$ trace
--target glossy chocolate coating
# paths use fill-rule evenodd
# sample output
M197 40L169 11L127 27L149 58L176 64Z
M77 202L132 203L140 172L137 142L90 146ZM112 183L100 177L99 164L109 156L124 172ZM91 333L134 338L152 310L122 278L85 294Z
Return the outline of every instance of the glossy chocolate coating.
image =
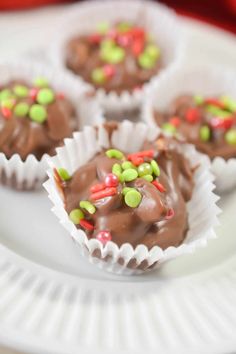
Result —
M170 246L177 246L182 243L186 235L188 228L188 217L186 203L191 197L194 184L193 179L193 172L188 161L181 154L176 151L176 141L173 140L169 141L165 140L164 149L158 148L156 143L146 144L145 148L151 148L155 150L155 158L159 165L161 173L158 179L166 189L166 192L162 193L151 183L141 178L138 178L131 182L126 183L125 187L134 187L142 194L142 200L138 207L134 208L128 207L124 201L124 197L121 192L124 185L119 184L118 189L118 193L114 196L109 197L93 202L97 209L94 215L86 213L85 216L95 227L94 231L87 232L88 238L95 238L99 231L104 230L110 230L112 237L112 241L119 246L128 242L134 247L140 244L145 244L150 250L153 246L158 245L164 250ZM111 172L114 163L120 163L120 160L109 158L102 152L96 156L89 162L77 170L69 181L64 184L65 207L68 213L72 210L78 208L80 200L89 200L90 196L90 187L96 184L104 182L105 176ZM170 208L174 208L175 216L171 219L167 221L166 216Z
M192 95L181 95L172 102L169 108L166 112L159 112L155 111L154 114L155 119L158 125L163 126L161 125L169 121L171 117L176 117L180 118L181 122L177 128L177 132L188 142L193 144L196 146L197 150L208 155L212 159L218 156L228 159L236 156L236 145L230 145L226 142L225 137L226 129L213 129L210 123L213 115L205 110L205 105L197 106L194 100ZM197 108L200 114L200 120L193 124L188 122L185 118L186 113L189 108ZM200 129L202 125L207 125L211 132L209 141L202 141L200 137ZM232 128L236 128L236 114L231 113L234 120Z
M104 83L102 84L97 84L91 80L91 74L93 70L106 64L100 57L100 52L99 45L89 42L89 36L76 36L67 42L65 50L66 51L65 58L66 56L65 62L66 66L76 74L82 77L85 81L90 83L97 88L102 88L107 92L114 91L119 94L123 91L132 91L135 89L139 89L155 75L158 73L161 67L161 60L157 60L156 64L152 68L148 69L141 68L138 63L137 58L132 52L129 47L124 48L125 50L125 59L121 62L115 65L115 75Z
M5 119L0 109L0 151L4 153L9 158L15 154L19 154L24 161L29 154L33 154L38 160L46 153L51 155L55 152L55 148L63 144L63 138L70 137L77 126L75 110L70 101L66 98L56 98L53 102L45 106L47 113L47 120L42 124L34 122L28 117L18 117L13 114L9 119ZM32 86L21 80L14 80L0 89L11 88L17 84L23 85L29 88ZM16 104L20 102L25 102L31 105L35 103L33 99L29 97L25 98L16 98Z

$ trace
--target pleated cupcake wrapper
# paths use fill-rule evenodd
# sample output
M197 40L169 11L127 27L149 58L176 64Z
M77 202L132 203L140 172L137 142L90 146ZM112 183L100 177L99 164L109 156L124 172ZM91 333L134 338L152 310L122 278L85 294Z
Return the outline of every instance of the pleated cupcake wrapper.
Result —
M195 66L197 65L186 67L182 66L172 71L167 79L163 77L157 82L147 92L145 101L143 104L141 116L143 121L148 124L156 127L156 123L154 118L153 111L157 110L161 111L167 109L172 100L182 94L198 94L208 96L215 96L224 94L232 97L236 99L236 86L235 73L220 66L211 66L206 64L205 66ZM230 158L228 161L221 157L216 157L211 162L211 170L215 177L215 182L218 194L228 191L236 186L236 158ZM236 155L236 146L235 148L235 157Z
M85 125L103 122L102 112L95 99L89 98L90 90L89 86L82 84L75 80L71 75L64 72L60 73L59 71L47 66L45 69L45 64L37 62L30 62L18 60L6 63L2 62L0 64L0 68L1 86L13 79L22 79L30 83L37 77L42 76L47 78L49 82L56 91L65 93L65 94L71 101L76 109L76 113L79 118L78 124L81 128ZM28 155L25 161L22 160L19 154L15 154L11 157L7 158L4 153L0 153L0 183L21 190L35 189L39 188L46 179L46 160L47 154L43 155L42 160L37 160L33 154Z
M181 28L174 12L160 4L149 1L131 0L121 0L105 1L98 0L94 1L89 1L78 5L74 5L67 13L65 22L59 28L63 27L63 31L55 31L55 35L49 53L50 61L62 69L69 71L65 65L65 45L68 40L76 35L91 33L91 31L96 31L98 23L106 21L111 24L120 20L125 20L134 22L144 26L152 35L160 47L164 66L161 71L139 90L135 90L131 93L127 91L118 94L114 91L107 93L102 88L96 90L96 97L105 109L112 111L131 110L139 106L143 97L143 91L162 76L167 74L172 67L178 66L185 52L186 35ZM73 74L79 81L83 80L80 76Z
M57 168L62 167L66 168L71 175L81 166L86 163L98 153L103 148L109 148L111 145L128 153L136 152L140 149L145 141L154 141L158 135L157 130L142 123L138 123L134 124L129 121L125 121L119 124L118 130L113 131L110 145L107 131L102 124L95 129L92 127L86 127L81 133L74 133L74 138L65 140L65 146L57 149L57 155L48 159L49 168L48 173L49 179L44 185L53 204L53 211L78 246L81 252L90 262L107 271L119 274L138 274L144 272L153 268L168 260L186 253L193 253L195 249L206 245L208 239L216 237L213 228L217 223L217 215L220 209L215 205L218 198L213 192L214 186L213 181L213 177L209 169L210 165L209 159L204 155L198 153L192 145L180 144L179 151L188 157L193 167L199 165L194 175L195 185L192 199L187 205L189 217L189 230L183 244L178 247L170 247L163 251L158 245L149 250L143 245L139 245L135 249L128 243L124 244L120 247L111 241L106 244L104 248L97 239L88 239L85 232L77 228L70 220L64 206L64 202L61 195L56 186L53 175L53 168Z

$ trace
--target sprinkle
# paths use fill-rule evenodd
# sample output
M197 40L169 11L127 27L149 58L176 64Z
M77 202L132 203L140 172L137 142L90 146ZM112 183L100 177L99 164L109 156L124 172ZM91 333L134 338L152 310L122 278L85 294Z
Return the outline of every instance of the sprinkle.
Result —
M134 189L130 187L124 187L122 190L122 194L124 195L129 191Z
M220 109L217 107L213 105L210 105L206 107L207 112L208 112L214 116L219 117L225 118L226 117L231 116L231 113L227 111Z
M123 162L121 166L122 166L123 170L125 170L131 168L135 168L135 166L131 163L133 162L128 161L124 161L126 162Z
M81 208L86 210L89 214L94 214L96 212L96 208L95 207L91 202L87 201L81 201L80 204L79 204Z
M105 244L109 241L111 241L112 237L110 232L105 230L102 230L104 231L100 231L96 236L96 239L100 241L103 245L107 245Z
M213 129L224 129L224 119L215 117L213 117L210 121L210 125L211 125Z
M95 193L105 189L106 187L107 186L103 183L98 184L94 185L90 188L90 192L92 193Z
M37 95L37 100L39 104L45 105L50 104L54 101L55 97L55 96L52 90L48 88L42 88L44 89L40 89Z
M195 95L194 97L193 95L193 99L196 105L202 105L204 103L204 99L203 96L199 95Z
M125 56L125 52L123 48L117 46L117 47L112 48L110 49L106 49L106 50L101 52L101 56L103 60L109 63L113 64L117 64L123 61L123 60Z
M134 208L138 207L142 199L142 196L137 190L133 189L132 190L127 192L124 197L125 202L129 207Z
M205 125L201 127L200 130L200 139L205 142L210 140L211 133L210 128L206 125Z
M71 179L71 177L67 170L63 168L58 168L57 171L60 177L63 181L67 181Z
M103 68L104 73L106 78L110 78L114 76L116 71L114 65L110 64L106 64Z
M121 174L122 170L121 165L117 163L115 163L112 167L112 173L116 175L117 176Z
M27 103L23 102L20 102L22 103L18 103L15 107L14 110L14 114L19 117L23 117L27 116L27 115L29 111L29 105Z
M144 150L146 151L141 151L133 154L129 154L127 158L129 159L127 160L131 160L134 157L143 157L141 158L147 157L151 157L151 159L154 155L154 150Z
M97 200L112 196L116 194L117 194L117 189L114 187L110 187L92 194L91 195L91 200Z
M60 93L57 93L56 97L61 100L64 100L65 98L65 94L62 92L58 92Z
M141 164L138 168L138 175L141 177L147 175L152 175L153 171L153 170L152 166L148 163L145 163Z
M93 44L99 44L101 42L102 38L102 36L98 33L94 33L96 34L93 34L88 37L89 42Z
M16 85L15 87L14 85L13 91L17 96L23 98L28 96L29 90L26 86L20 85Z
M5 119L9 119L12 115L12 111L8 108L6 107L2 107L1 110L1 112L3 116Z
M117 39L117 43L122 47L126 47L125 48L129 46L131 43L132 39L129 33L124 34L118 35Z
M185 117L186 119L189 123L194 124L198 122L200 118L200 113L198 109L194 108L189 108L186 113Z
M97 30L100 34L104 35L108 32L109 28L110 27L108 22L102 22L97 25Z
M145 175L141 177L149 182L152 182L153 180L153 176L149 174Z
M176 128L180 126L181 122L180 118L176 116L174 116L171 118L170 119L169 123L175 127L176 127Z
M144 52L145 53L140 54L138 58L138 64L139 64L141 68L146 69L152 69L155 65L155 60L152 59L148 54Z
M231 128L232 127L234 123L234 118L232 117L228 117L230 118L225 118L223 121L224 125L224 128L227 130Z
M209 99L205 99L205 102L206 104L215 106L221 109L224 109L225 108L225 104L219 100L214 98L207 98Z
M153 172L157 177L160 176L160 169L158 163L154 160L152 160L151 163L150 163L153 170Z
M35 101L36 100L39 89L37 88L32 88L31 90L30 88L29 94L30 98Z
M146 52L149 56L150 57L154 60L157 60L160 56L160 50L157 46L153 44L149 44L146 48L145 50L145 54Z
M110 158L115 158L120 160L124 158L124 157L123 153L119 150L115 149L110 149L106 151L106 156Z
M159 181L155 180L151 183L162 193L167 191L166 190L165 188Z
M123 171L122 175L124 179L125 182L129 182L135 180L138 176L138 172L134 169L130 169L132 168L128 169L124 171Z
M141 157L137 156L134 156L130 157L130 159L135 166L139 166L140 164L144 163L144 159Z
M101 49L103 50L107 50L115 47L116 45L115 41L111 39L106 39L102 41L101 45Z
M173 208L170 208L167 212L165 219L168 220L169 220L174 217L175 213Z
M47 79L43 77L37 77L34 81L34 85L39 88L43 88L48 87L48 83L49 84Z
M69 217L72 222L76 225L79 224L82 219L84 219L84 213L79 209L74 209L69 213Z
M47 113L44 107L38 104L35 104L31 106L29 113L30 118L34 121L38 123L44 123L47 117Z
M5 107L9 109L12 109L15 103L15 99L11 98L7 98L9 99L5 99L1 101L1 107Z
M236 100L234 100L227 96L222 96L221 99L221 101L224 105L224 107L234 113L235 111L236 113Z
M92 81L98 84L102 84L105 83L106 79L104 71L102 68L96 68L92 71L91 75Z
M169 123L164 123L162 126L163 131L169 134L174 135L172 134L176 133L176 127L173 125Z
M1 102L6 99L10 98L14 98L11 96L13 96L10 90L8 89L4 89L0 91L0 100Z
M230 145L236 145L236 129L230 129L230 131L229 129L225 135L225 138L226 142Z
M118 186L119 182L119 180L117 176L115 174L112 173L108 174L105 178L105 185L108 187L114 187Z
M82 219L82 221L81 219L79 223L80 225L80 226L89 231L95 230L94 229L94 227L91 223L84 219Z
M135 41L134 41L132 45L132 49L131 49L133 54L135 55L133 56L139 57L143 51L144 47L144 42L141 40L137 40Z

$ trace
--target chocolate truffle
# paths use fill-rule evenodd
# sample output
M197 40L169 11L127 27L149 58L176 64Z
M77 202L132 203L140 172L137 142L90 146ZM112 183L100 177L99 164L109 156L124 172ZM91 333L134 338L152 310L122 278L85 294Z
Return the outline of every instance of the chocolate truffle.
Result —
M178 152L178 141L160 136L156 142L144 144L142 151L126 155L121 150L111 149L100 152L94 158L74 172L72 176L63 168L54 169L54 175L56 183L63 196L66 210L72 222L79 228L85 231L89 239L96 238L105 245L110 240L120 246L126 242L135 247L141 243L150 249L154 246L159 246L163 249L181 244L185 238L188 228L188 222L187 203L191 198L194 185L193 178L193 171L188 160Z
M201 152L205 153L212 159L218 156L228 159L236 156L236 101L227 96L213 97L205 97L198 95L182 95L172 102L169 109L165 112L154 111L155 121L166 131L173 134L177 133L180 136L184 138L187 142L195 144L196 148Z
M33 154L38 160L46 153L51 155L55 152L55 148L62 145L63 139L72 135L72 132L77 128L75 109L69 100L60 92L55 92L46 79L41 77L36 79L32 85L22 80L14 80L0 87L0 150L9 158L15 154L19 154L22 160L25 160L29 154Z
M97 88L102 88L107 92L114 91L120 93L125 90L130 91L141 88L143 84L149 81L152 76L156 75L161 66L160 48L154 42L150 34L146 32L144 28L127 22L120 22L111 26L106 23L99 24L97 31L88 35L78 36L71 39L66 45L65 63L68 68L88 82Z

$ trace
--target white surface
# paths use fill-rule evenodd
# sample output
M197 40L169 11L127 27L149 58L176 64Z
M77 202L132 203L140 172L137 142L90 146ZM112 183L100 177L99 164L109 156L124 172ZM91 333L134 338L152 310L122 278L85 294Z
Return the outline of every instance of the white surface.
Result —
M236 220L235 216L236 190L223 198L220 204L224 211L220 218L222 225L217 229L218 239L210 242L207 248L169 263L160 270L143 276L124 278L110 275L96 269L85 260L78 258L77 250L54 216L49 212L50 203L45 197L46 193L26 193L22 194L0 188L1 211L0 216L1 233L0 258L0 340L8 344L38 352L78 354L93 353L140 354L144 352L150 353L228 353L236 350L235 330L236 326ZM35 50L50 40L54 24L63 12L63 8L58 7L18 14L0 14L1 41L0 46L0 56L5 59L28 50ZM212 61L236 69L236 52L235 37L186 21L186 28L191 36L191 42L188 50L189 60L202 63Z

